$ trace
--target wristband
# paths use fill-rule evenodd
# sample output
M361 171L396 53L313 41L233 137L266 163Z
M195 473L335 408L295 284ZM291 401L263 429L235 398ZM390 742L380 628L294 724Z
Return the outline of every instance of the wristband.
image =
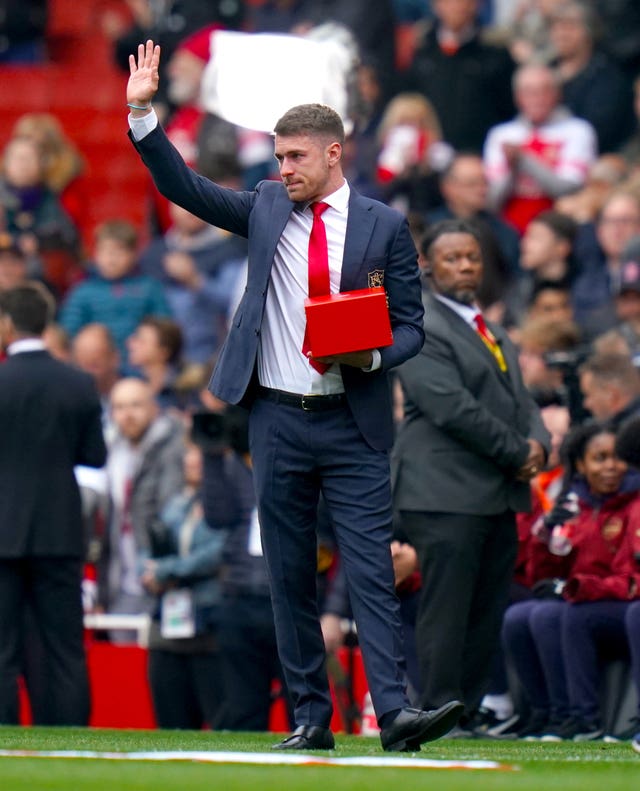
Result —
M145 106L135 105L136 104L127 103L127 107L138 110L147 110L151 108L151 103Z

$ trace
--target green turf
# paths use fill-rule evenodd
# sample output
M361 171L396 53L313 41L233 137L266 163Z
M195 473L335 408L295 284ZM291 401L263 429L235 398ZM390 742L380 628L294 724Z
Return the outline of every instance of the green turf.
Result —
M640 756L627 744L546 744L534 743L442 740L422 748L419 757L447 760L490 760L517 767L516 771L470 770L431 770L341 767L287 767L220 765L188 763L113 762L79 759L0 758L0 790L5 791L37 791L48 789L59 791L126 791L137 789L160 791L315 791L464 791L470 789L493 789L500 791L630 791L640 784ZM166 750L267 751L276 738L273 734L240 734L195 732L98 730L89 729L0 727L0 750L79 750L124 752ZM319 754L341 757L364 755L384 756L377 739L338 735L336 751Z

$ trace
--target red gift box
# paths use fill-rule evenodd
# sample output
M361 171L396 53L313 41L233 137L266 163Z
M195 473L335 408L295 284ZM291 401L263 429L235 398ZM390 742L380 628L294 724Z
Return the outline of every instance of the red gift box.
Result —
M320 357L384 347L393 344L393 339L385 289L381 287L377 287L305 299L305 309L307 321L307 335L313 357Z

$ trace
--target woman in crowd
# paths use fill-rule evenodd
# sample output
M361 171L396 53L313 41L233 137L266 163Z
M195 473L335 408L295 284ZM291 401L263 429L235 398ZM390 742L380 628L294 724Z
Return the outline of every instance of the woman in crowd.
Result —
M182 333L178 324L168 317L148 316L143 318L134 332L127 340L127 347L130 365L142 374L152 387L161 408L174 408L184 411L197 405L197 392L202 385L203 367L197 366L184 368L181 364Z

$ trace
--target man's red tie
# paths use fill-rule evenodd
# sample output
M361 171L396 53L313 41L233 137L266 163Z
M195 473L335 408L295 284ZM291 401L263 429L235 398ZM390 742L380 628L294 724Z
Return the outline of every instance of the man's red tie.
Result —
M308 244L308 293L310 297L329 295L330 291L330 284L327 241L325 225L321 215L330 206L325 202L313 202L310 207L313 213L313 222ZM308 361L312 367L323 375L330 366L311 359ZM302 350L305 356L311 351L306 330Z

